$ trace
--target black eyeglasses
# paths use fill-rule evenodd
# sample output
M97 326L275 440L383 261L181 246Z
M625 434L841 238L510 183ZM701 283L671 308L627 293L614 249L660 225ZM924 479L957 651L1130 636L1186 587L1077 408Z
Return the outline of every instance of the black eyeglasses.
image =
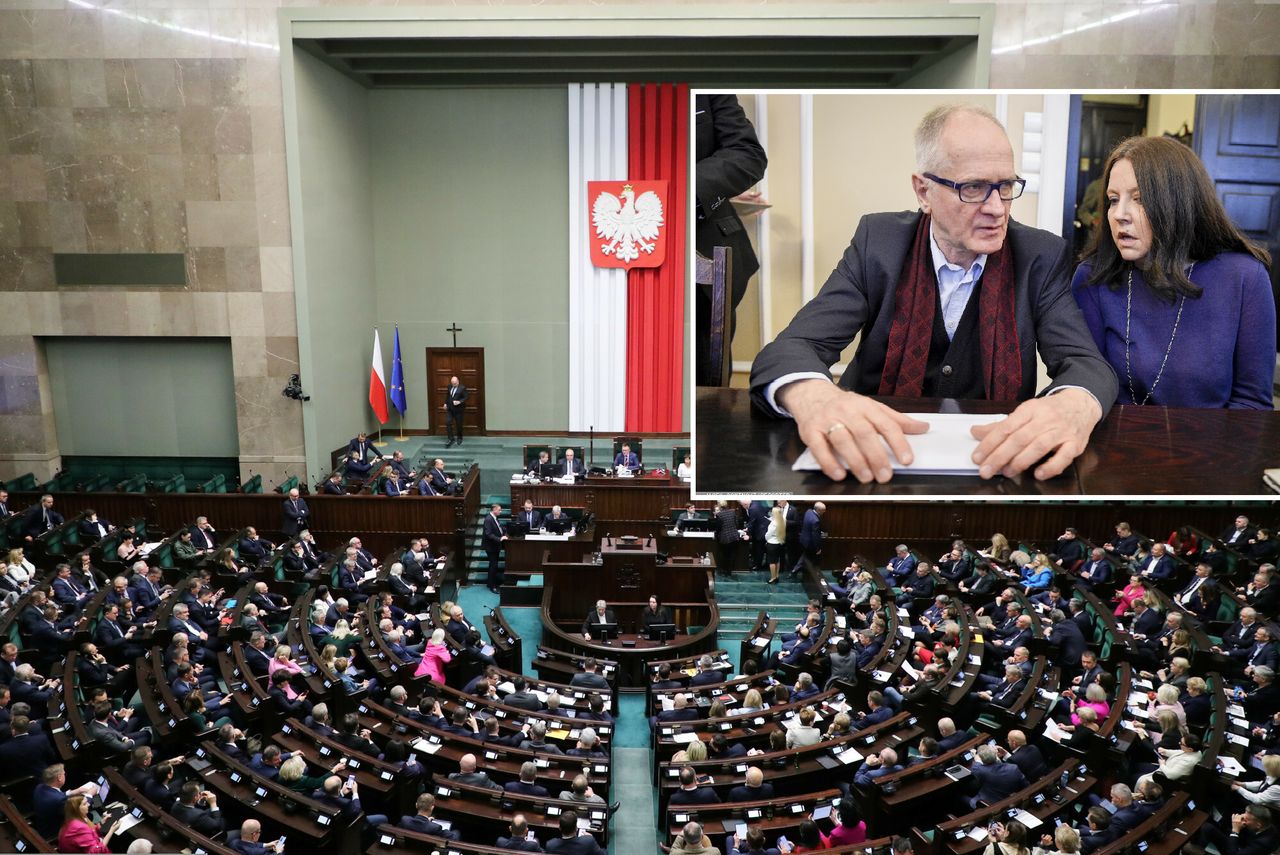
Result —
M1011 201L1021 196L1027 180L1018 178L996 182L976 181L962 182L958 183L926 172L923 177L943 185L955 189L961 201L967 203L980 204L986 201L994 190L1002 201Z

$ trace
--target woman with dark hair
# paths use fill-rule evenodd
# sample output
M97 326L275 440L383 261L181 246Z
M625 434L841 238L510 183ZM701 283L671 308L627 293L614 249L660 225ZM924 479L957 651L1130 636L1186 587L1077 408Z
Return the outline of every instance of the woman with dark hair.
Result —
M1269 253L1245 238L1229 219L1201 162L1187 146L1167 138L1136 137L1121 142L1108 158L1102 178L1106 189L1106 218L1095 229L1071 285L1095 342L1119 378L1119 402L1181 407L1271 409L1276 350L1275 300L1268 273Z
M796 855L801 855L803 853L829 849L829 840L821 831L818 826L810 817L800 823L797 834L796 846L793 851Z
M866 838L866 824L860 817L857 806L853 799L849 797L845 797L838 802L837 811L838 822L828 837L829 843L832 848L850 844L862 843Z

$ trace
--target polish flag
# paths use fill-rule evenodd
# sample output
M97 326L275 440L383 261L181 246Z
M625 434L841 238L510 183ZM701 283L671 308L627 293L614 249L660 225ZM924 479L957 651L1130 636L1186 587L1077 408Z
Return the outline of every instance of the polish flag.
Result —
M385 379L378 331L375 328L373 347L372 364L369 393L369 402L381 425L385 424L388 419L388 411Z

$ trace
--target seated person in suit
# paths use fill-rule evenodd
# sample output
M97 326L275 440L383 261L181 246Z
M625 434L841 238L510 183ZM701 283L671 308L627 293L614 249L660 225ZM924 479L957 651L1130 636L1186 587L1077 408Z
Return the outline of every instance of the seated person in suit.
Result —
M995 804L1027 786L1027 781L1021 769L1013 763L1001 761L995 748L989 745L981 745L977 751L977 761L972 765L971 770L978 790L969 802L975 810L980 802Z
M513 522L521 524L525 526L529 532L536 532L541 528L543 519L542 514L534 509L534 505L532 499L526 499L523 504L523 509L519 512L513 515Z
M598 627L606 625L612 626L615 632L617 627L616 617L612 609L608 609L605 600L598 600L595 609L589 613L584 620L581 630L584 639L591 640L594 633L599 634Z
M788 327L756 356L750 381L755 405L772 416L794 417L801 436L831 479L846 478L845 461L859 482L886 482L893 476L888 456L879 441L860 442L856 437L879 433L900 462L912 460L907 434L924 432L925 425L869 398L873 395L979 398L1022 402L1007 419L973 429L980 442L973 456L981 477L1014 476L1051 453L1034 471L1039 480L1055 476L1085 449L1091 431L1113 404L1119 386L1114 372L1083 330L1084 320L1069 291L1071 249L1060 237L1010 221L1011 204L1026 183L1016 176L1012 148L1004 129L993 114L970 105L946 105L927 114L916 129L917 170L910 178L921 211L866 215L823 291L801 309ZM862 334L856 358L836 386L827 370L857 335ZM1036 350L1053 378L1047 394L1036 396ZM992 349L993 339L1009 346Z
M872 754L867 757L855 774L854 783L860 786L870 786L875 779L900 771L903 767L898 762L898 753L893 748L884 748L877 754Z
M356 481L362 482L368 479L373 467L368 461L357 456L353 451L346 460L344 471L347 478Z
M324 483L322 487L323 493L327 495L345 495L348 493L342 483L342 474L334 471Z
M394 471L405 481L411 481L417 473L411 468L405 459L403 451L395 451L388 465Z
M587 658L583 664L583 670L571 677L570 686L598 690L607 692L611 689L606 677L598 673L599 665L595 658Z
M221 834L224 829L224 825L216 794L202 789L197 781L191 780L182 785L177 804L170 810L173 816L199 833L211 837Z
M460 840L461 836L459 831L455 829L446 829L431 818L435 803L435 797L427 791L418 796L415 802L415 814L404 816L400 822L400 827L422 833L443 837L448 840Z
M729 791L728 801L735 802L765 800L772 799L774 795L773 785L764 781L764 774L761 768L753 766L746 771L744 784L733 788Z
M669 805L704 805L720 803L720 799L712 787L699 785L694 768L686 765L679 770L680 788L669 797Z
M432 468L429 473L432 487L438 494L446 495L450 492L455 481L455 479L447 474L444 469L445 463L442 458L434 458Z
M532 476L541 477L545 474L550 475L553 467L550 458L549 452L545 450L541 450L537 460L530 463L528 470L528 474Z
M570 808L560 815L559 822L560 836L547 841L545 851L565 855L605 855L606 850L602 848L591 833L578 830L578 813Z
M565 513L559 505L554 505L549 513L544 516L541 522L541 527L549 532L562 533L570 531L574 529L575 523L572 517Z
M694 503L690 502L687 506L685 512L678 517L676 527L677 531L683 531L685 527L686 523L703 521L707 518L699 514Z
M410 495L409 487L404 482L401 475L389 466L384 468L382 475L384 476L383 491L384 495L391 497L401 497Z
M559 462L559 466L558 477L564 477L570 475L577 477L583 476L583 465L581 461L576 459L574 451L571 447L565 450L565 456Z
M283 838L266 843L261 843L261 823L255 819L246 819L241 826L239 838L229 843L230 848L244 855L264 855L269 852L276 853L282 852L284 847Z
M629 443L623 443L618 454L616 454L614 464L615 468L625 470L634 474L638 474L642 468L637 454L631 450Z
M267 557L274 547L273 543L259 536L255 528L249 526L239 545L239 552L241 560L251 566L255 566Z
M494 844L499 848L530 852L543 852L542 848L534 837L532 837L524 814L517 813L513 815L509 828L510 836L499 836Z
M477 771L478 762L475 755L469 753L462 756L459 761L459 771L449 774L449 778L463 784L485 787L490 789L503 790L501 785L491 780L485 771Z
M94 544L106 537L114 528L108 520L100 519L96 511L89 509L84 512L85 516L78 525L81 537Z
M546 798L550 797L549 791L543 786L536 783L538 766L532 761L522 763L519 775L519 780L506 783L502 788L506 791L518 794Z

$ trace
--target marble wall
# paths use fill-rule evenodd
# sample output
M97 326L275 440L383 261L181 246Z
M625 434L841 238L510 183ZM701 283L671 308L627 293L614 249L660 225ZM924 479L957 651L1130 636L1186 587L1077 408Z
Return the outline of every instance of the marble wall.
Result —
M32 470L46 477L58 466L58 448L38 336L230 336L237 380L237 414L242 466L277 482L304 459L300 406L278 394L298 362L283 132L276 0L0 0L0 434L0 478ZM990 81L994 87L1280 87L1280 0L1057 2L996 0ZM53 252L176 251L187 252L189 288L56 289L53 284ZM393 0L378 3L337 0L332 5L400 5ZM449 5L493 6L490 0L457 0ZM542 0L512 1L509 6L542 5ZM568 0L563 5L610 5Z

